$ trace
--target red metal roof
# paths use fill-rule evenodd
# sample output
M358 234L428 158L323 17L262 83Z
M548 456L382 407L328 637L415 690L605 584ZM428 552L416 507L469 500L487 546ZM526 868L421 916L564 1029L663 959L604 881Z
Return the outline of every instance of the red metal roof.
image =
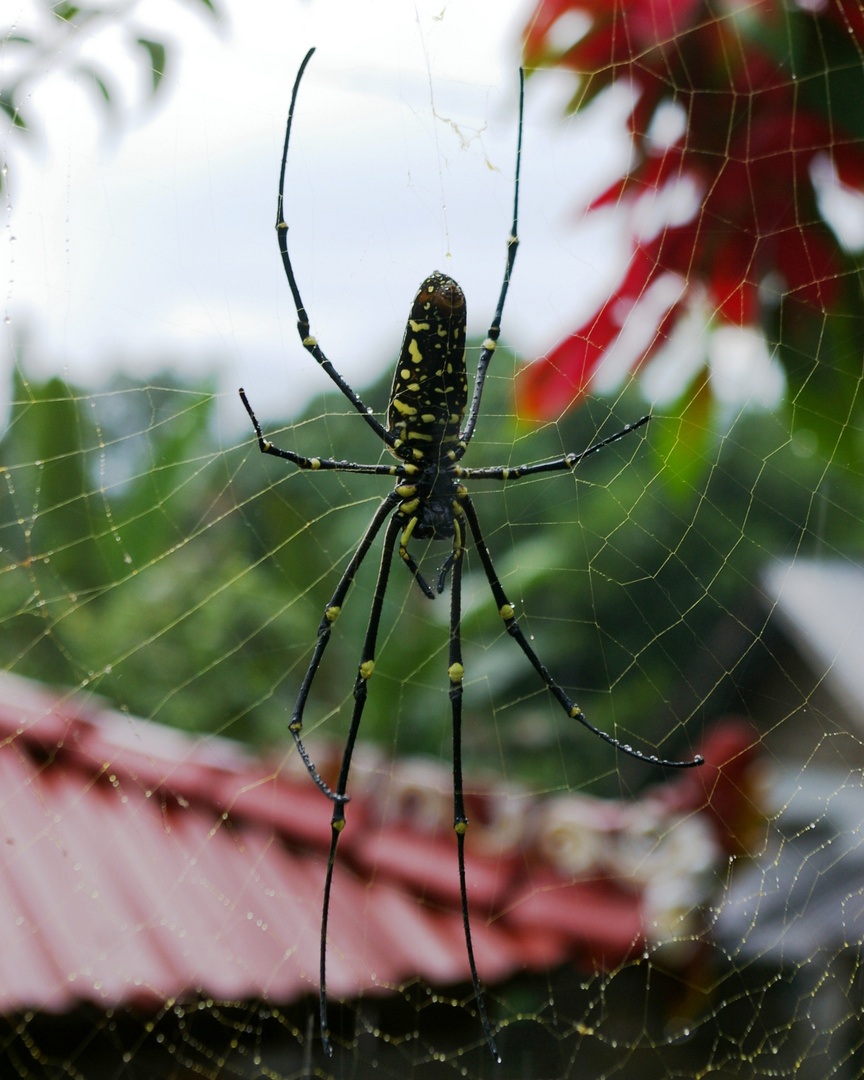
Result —
M0 672L0 1011L65 1010L80 1003L158 1005L173 998L203 997L287 1001L317 990L318 941L331 809L292 753L276 767L221 737L194 738ZM715 863L725 862L726 825L710 807L712 792L723 791L725 817L751 799L743 777L753 739L747 729L733 726L723 744L725 770L710 767L631 806L563 795L543 802L493 787L468 797L467 869L476 958L483 981L496 983L523 969L543 969L571 958L590 964L618 964L648 939L694 940L689 924L702 897L686 890ZM433 762L400 761L398 767L358 748L348 824L342 837L333 887L327 977L334 998L386 991L416 976L441 986L469 979L460 911L449 770ZM680 880L684 898L667 905L655 886ZM316 755L324 776L336 769L337 753Z

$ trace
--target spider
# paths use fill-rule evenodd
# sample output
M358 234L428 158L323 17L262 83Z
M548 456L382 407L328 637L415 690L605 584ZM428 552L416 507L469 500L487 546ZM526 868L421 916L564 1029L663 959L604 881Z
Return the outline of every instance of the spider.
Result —
M517 229L524 100L524 73L520 70L519 118L512 228L508 241L504 277L493 319L480 354L470 407L465 359L466 301L460 286L451 277L435 271L422 283L412 305L390 393L386 428L331 364L313 335L290 260L283 208L288 149L299 86L315 48L308 50L295 78L287 121L278 191L276 227L280 255L294 301L301 342L399 464L366 464L307 456L277 447L267 439L243 389L238 392L253 425L260 451L312 471L337 471L394 477L397 485L383 498L325 608L313 654L300 687L289 726L298 751L314 783L332 803L331 836L324 888L320 943L320 1015L322 1043L328 1055L332 1054L327 1014L326 943L332 881L339 838L346 822L347 788L352 757L375 664L376 645L394 551L404 563L423 595L432 601L443 592L450 577L449 694L452 716L454 817L463 925L473 991L485 1041L496 1061L500 1059L486 1011L475 962L467 900L464 847L468 822L464 805L461 748L463 665L460 634L462 566L470 537L505 628L568 716L623 753L656 766L689 767L702 764L702 757L676 762L640 752L594 726L550 674L526 639L496 573L466 483L475 480L512 481L537 474L571 471L585 458L648 423L649 415L584 450L541 463L468 469L460 464L475 432L486 375L498 342L502 314L518 246ZM301 738L304 710L335 623L360 566L385 523L383 549L353 693L353 712L335 791L317 773ZM451 545L432 589L408 548L412 540L443 540Z

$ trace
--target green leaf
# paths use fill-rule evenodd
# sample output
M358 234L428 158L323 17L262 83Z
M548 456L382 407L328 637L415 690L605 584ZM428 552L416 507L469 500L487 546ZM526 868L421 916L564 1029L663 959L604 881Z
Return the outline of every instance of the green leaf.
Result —
M79 73L88 77L95 84L108 106L112 105L111 93L109 88L105 81L98 73L96 69L88 65L78 65L76 69Z
M61 3L52 7L51 11L54 16L64 21L71 21L81 10L80 6L69 3Z
M152 72L153 84L153 92L157 93L165 72L166 58L166 46L160 42L144 38L137 38L137 44L144 48L149 54Z
M7 114L15 126L21 129L27 129L28 125L21 114L12 97L14 87L0 92L0 109Z

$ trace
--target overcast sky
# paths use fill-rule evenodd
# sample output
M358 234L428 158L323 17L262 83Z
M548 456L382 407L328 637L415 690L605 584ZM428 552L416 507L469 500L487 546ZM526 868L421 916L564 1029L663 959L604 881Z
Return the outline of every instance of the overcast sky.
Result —
M10 341L27 341L27 362L40 376L53 371L95 388L117 367L147 377L169 366L185 377L216 369L226 396L243 383L266 415L279 415L299 406L326 381L300 346L273 230L280 154L291 84L307 47L318 46L301 90L290 156L286 205L295 268L316 335L339 369L361 388L394 360L412 297L422 279L435 268L454 275L467 293L470 333L485 333L500 286L513 197L520 32L533 5L522 0L416 0L220 0L226 18L218 29L178 0L141 0L131 17L132 37L168 38L175 46L159 104L142 106L144 71L117 33L94 36L81 55L118 78L127 107L123 124L109 127L87 81L69 72L78 56L51 50L29 106L41 129L35 147L3 137L10 172L3 251L4 309ZM528 359L551 347L607 294L625 254L611 230L584 225L584 204L627 166L622 110L571 119L562 115L574 82L554 71L529 79L523 161L521 243L501 337ZM15 0L21 31L34 27L31 3ZM0 64L10 71L9 45L0 44Z

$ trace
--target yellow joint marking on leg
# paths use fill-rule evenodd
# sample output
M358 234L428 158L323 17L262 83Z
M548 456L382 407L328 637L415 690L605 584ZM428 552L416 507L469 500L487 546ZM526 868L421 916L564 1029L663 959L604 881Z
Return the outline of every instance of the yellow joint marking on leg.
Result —
M494 351L497 346L497 342L491 338L486 338L483 342L483 349L490 351Z
M298 732L302 731L302 722L298 720L289 723L289 732Z
M421 363L423 358L420 350L415 339L411 339L409 342L408 349L411 358L415 364Z
M424 323L418 322L412 319L409 319L409 325L412 331L416 333L430 329L430 325L428 322Z
M416 494L417 490L417 485L403 484L396 487L395 492L402 498L408 498Z
M461 683L464 676L464 666L460 663L453 663L448 669L448 675L450 682L456 684Z
M315 347L318 343L316 338L310 335L304 338L302 343L304 347L309 348Z
M334 623L341 613L341 606L332 606L325 609L325 617L329 623Z
M461 506L454 503L454 509L455 513L454 520L454 542L453 551L454 559L461 559L464 553L464 549L462 529L459 520L462 516Z
M404 503L401 508L403 514L407 515L413 513L419 505L419 499L415 499L411 501ZM411 528L413 529L413 520Z
M373 675L375 663L371 659L364 662L359 665L359 674L362 679L367 680Z
M344 828L346 823L344 818L340 818L331 822L331 827L336 833L341 832Z
M499 610L500 615L506 622L514 618L515 614L513 606L509 603L505 603Z
M569 711L569 716L572 718L580 718L583 714L581 709L578 705L574 705Z
M416 465L409 463L405 463L404 470L407 476L415 476L420 471Z
M415 448L412 453L415 460L423 460L425 456L423 451Z
M311 458L309 467L313 470L321 469L321 462L319 458Z
M468 823L465 821L459 821L454 824L454 830L460 835L464 835L467 831L467 827Z
M462 484L457 484L455 493L457 499L461 499L467 496L468 490L466 486ZM458 504L454 504L454 505L458 507Z
M418 520L416 517L412 517L402 534L400 541L400 555L404 556L405 550L413 532Z

